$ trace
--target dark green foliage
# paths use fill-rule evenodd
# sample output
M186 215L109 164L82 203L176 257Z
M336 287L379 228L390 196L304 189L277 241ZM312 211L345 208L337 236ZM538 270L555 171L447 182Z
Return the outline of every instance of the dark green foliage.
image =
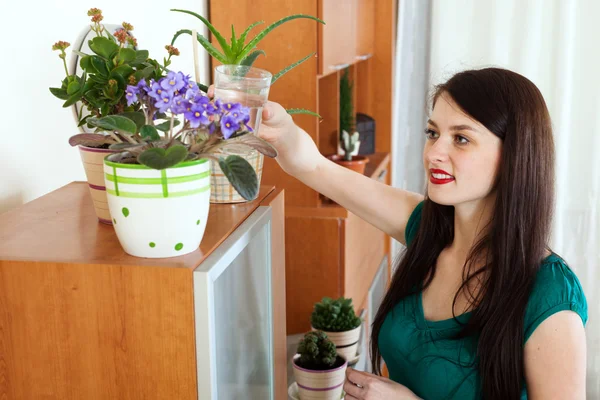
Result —
M300 367L313 370L324 370L332 368L336 362L337 356L336 345L330 341L325 333L321 331L312 331L305 334L298 346L297 353L301 355L298 364Z
M354 125L353 102L352 97L353 83L349 77L349 70L347 67L340 79L340 139L343 131L345 131L351 134L354 132Z
M361 319L356 315L352 303L352 299L347 299L343 297L335 300L328 297L324 297L321 302L315 304L314 309L311 315L311 325L316 329L331 332L342 332L351 330L358 327L361 323Z

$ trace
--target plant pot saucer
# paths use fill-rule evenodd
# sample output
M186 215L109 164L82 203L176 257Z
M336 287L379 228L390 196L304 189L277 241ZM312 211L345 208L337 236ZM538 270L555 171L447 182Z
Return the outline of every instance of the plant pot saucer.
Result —
M289 399L296 400L300 400L300 398L298 392L298 387L296 382L293 382L288 388L288 395ZM342 397L341 395L340 400L344 400L345 398L345 394L346 393L342 392Z
M359 360L360 358L360 354L356 354L354 357L347 360L348 364L348 366L352 366L356 364Z

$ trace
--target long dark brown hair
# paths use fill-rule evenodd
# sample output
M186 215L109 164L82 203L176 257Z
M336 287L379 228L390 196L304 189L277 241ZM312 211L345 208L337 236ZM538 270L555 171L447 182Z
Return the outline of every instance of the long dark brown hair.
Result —
M473 309L470 319L462 328L456 339L477 335L478 341L475 360L481 381L483 399L518 399L524 382L524 367L523 352L525 308L538 270L543 259L550 233L554 199L554 148L550 116L540 91L530 80L514 72L497 68L461 71L445 83L436 87L433 94L433 106L441 94L450 96L461 109L502 140L501 159L495 187L497 193L492 218L487 226L486 235L473 246L465 264L462 285L454 297L453 310L458 296L466 287ZM435 273L437 259L442 250L454 241L454 207L436 204L426 197L423 205L421 221L416 235L400 261L388 290L372 324L371 362L374 373L381 374L379 343L379 333L387 315L401 299L415 293L415 288L425 289L431 282ZM467 283L477 277L481 282L476 295L471 292ZM486 265L472 265L483 256Z

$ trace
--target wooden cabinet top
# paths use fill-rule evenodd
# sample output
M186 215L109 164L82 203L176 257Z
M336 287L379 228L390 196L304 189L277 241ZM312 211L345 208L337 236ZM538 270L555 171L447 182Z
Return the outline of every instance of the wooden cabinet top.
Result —
M15 209L0 215L0 260L27 261L37 261L63 263L157 266L169 268L188 268L193 270L249 216L275 188L271 186L261 186L257 199L250 202L233 204L211 204L206 230L199 249L191 253L178 257L158 259L151 259L132 257L124 252L112 226L99 223L95 214L87 183L83 182L73 182Z

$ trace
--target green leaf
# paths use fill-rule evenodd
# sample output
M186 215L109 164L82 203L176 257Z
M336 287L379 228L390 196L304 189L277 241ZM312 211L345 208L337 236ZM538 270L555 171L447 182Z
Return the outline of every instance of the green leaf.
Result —
M142 70L137 70L134 75L137 81L141 80L142 78L146 79L148 78L154 73L155 69L153 66L148 66L150 67L147 67Z
M125 64L115 68L111 71L111 74L116 73L120 75L125 78L128 78L134 71L134 69L130 66Z
M194 16L199 19L207 26L210 31L215 37L219 43L225 55L228 59L232 59L233 57L232 49L228 44L226 40L207 19L198 14L194 12L185 10L177 9L171 9L171 11L180 12L188 14Z
M145 116L143 112L124 112L117 115L122 116L131 120L134 122L137 128L137 132L141 132L141 128L145 125Z
M170 121L165 121L167 122L164 122L155 126L157 130L159 130L163 132L166 132L170 130ZM173 127L177 126L181 123L180 122L179 120L174 120Z
M246 29L242 34L239 39L238 39L236 48L234 52L237 57L245 44L245 41L248 34L253 28L265 22L263 21L257 21L246 28Z
M77 92L69 97L63 105L64 108L68 107L72 105L81 99L82 95L82 93L81 92Z
M237 45L236 40L236 38L234 26L232 23L231 28L232 35L231 38L231 45L232 53L234 52Z
M98 36L87 42L91 50L98 55L108 60L108 59L112 58L113 54L119 50L119 46L115 43L109 39L104 37Z
M224 64L230 64L226 56L221 53L203 36L199 33L197 33L197 39L204 48L206 49L208 53L220 62ZM191 30L184 29L184 30L177 31L172 40L171 45L173 45L178 37L182 34L187 34L191 35L192 34Z
M145 125L141 127L140 132L142 138L148 138L152 141L160 140L160 136L157 130L158 129L153 126L149 125Z
M139 61L137 60L143 61L147 60L149 56L149 51L147 50L137 50L136 53L135 61Z
M81 87L79 83L80 82L75 81L70 83L69 84L67 90L68 95L72 95L78 92Z
M104 76L102 77L107 77L109 73L108 67L107 69L106 63L101 57L97 56L92 56L91 61L92 65L99 75Z
M251 53L245 58L241 61L240 65L248 66L252 66L258 56L262 54L262 55L266 56L266 53L262 50L256 50Z
M317 53L312 53L307 56L296 62L286 67L273 76L272 80L271 81L271 85L278 79L285 74L294 68L298 66L316 54Z
M208 91L209 86L208 88L208 86L200 83L197 83L197 84L199 88L202 92L207 93Z
M120 48L117 58L119 62L124 63L126 63L132 61L136 58L136 51L130 48Z
M185 160L188 154L187 149L182 145L174 145L166 150L162 148L153 148L145 151L138 156L138 162L151 168L161 170L171 167Z
M219 166L231 184L242 197L247 200L253 200L258 194L259 187L256 173L248 161L239 156L231 155L224 159L219 159Z
M106 85L108 81L108 77L104 77L98 74L93 74L89 76L89 81L90 81L94 83L102 85Z
M275 22L266 28L262 31L251 41L246 45L237 57L233 64L238 64L250 51L254 49L259 42L269 33L274 29L279 26L288 21L300 18L312 19L325 25L325 22L318 18L313 16L302 14L296 14L289 16L285 17Z
M113 131L117 131L124 134L136 134L136 126L135 122L128 118L123 116L115 115L110 115L100 118L91 118L87 121L90 125L103 129ZM104 105L102 111L104 113ZM109 110L107 108L106 112Z
M292 108L294 109L288 109L286 110L288 114L292 115L297 114L305 114L314 116L319 118L323 118L320 115L314 112L304 109Z
M66 90L61 88L49 88L50 92L56 97L62 100L66 100L70 97Z
M98 73L98 72L93 66L91 62L91 56L85 56L80 59L80 67L85 71L87 71L91 73Z
M91 114L86 116L81 119L77 126L80 127L86 124L87 122L87 118L88 120L91 116Z

